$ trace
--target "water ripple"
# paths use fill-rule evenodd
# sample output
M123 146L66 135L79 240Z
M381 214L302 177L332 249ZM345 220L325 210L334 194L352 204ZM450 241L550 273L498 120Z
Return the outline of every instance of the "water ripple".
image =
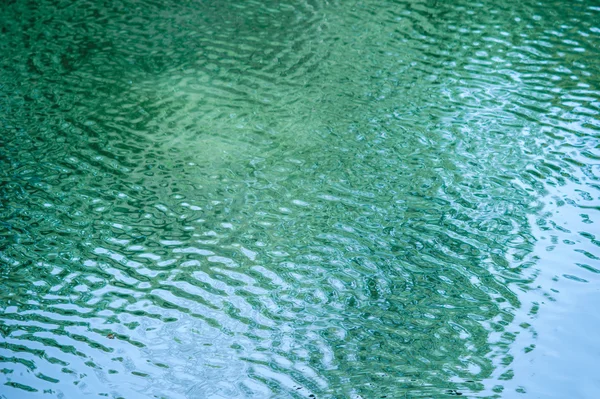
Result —
M502 397L517 392L559 398L576 385L581 398L599 389L598 381L579 384L592 368L596 343L567 328L556 332L562 316L581 332L599 325L583 311L598 296L600 241L598 232L600 97L598 85L599 8L584 0L566 6L561 2L465 2L364 1L351 4L329 1L215 3L136 0L112 2L10 1L0 10L0 305L0 398L99 395L108 397L231 398L255 397L310 398L440 397L447 395ZM573 353L580 357L561 366L553 353ZM535 363L549 379L529 377Z

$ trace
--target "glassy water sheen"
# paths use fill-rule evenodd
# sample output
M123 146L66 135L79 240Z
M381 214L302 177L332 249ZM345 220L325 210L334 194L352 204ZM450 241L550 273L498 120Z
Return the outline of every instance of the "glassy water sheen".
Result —
M596 398L600 389L599 365L600 239L600 6L597 1L456 1L416 0L190 1L3 0L0 11L0 398L439 398L459 395L470 398Z

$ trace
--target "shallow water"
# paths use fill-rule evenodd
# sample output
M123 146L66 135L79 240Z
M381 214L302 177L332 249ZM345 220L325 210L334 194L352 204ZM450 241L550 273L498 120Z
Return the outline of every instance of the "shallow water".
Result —
M593 398L600 390L597 304L600 300L600 8L595 1L354 1L255 1L241 2L160 1L15 1L3 2L0 19L0 397L219 398L395 398L486 397Z

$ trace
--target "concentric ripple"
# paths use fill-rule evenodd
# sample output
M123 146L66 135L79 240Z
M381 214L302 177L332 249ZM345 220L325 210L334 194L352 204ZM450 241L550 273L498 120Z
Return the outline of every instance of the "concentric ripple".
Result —
M356 1L111 1L13 0L0 6L0 398L75 397L146 398L371 398L509 397L522 392L546 398L591 397L600 390L594 363L600 347L590 332L600 327L600 320L588 313L600 296L600 149L600 7L592 1Z

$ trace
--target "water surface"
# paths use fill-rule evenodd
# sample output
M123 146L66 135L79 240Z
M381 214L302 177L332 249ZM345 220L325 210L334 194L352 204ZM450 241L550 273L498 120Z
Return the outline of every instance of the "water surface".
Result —
M221 398L395 398L486 397L592 398L600 389L596 368L600 350L595 334L600 325L594 306L600 299L600 141L600 7L593 1L296 1L15 1L4 2L0 17L0 397Z

